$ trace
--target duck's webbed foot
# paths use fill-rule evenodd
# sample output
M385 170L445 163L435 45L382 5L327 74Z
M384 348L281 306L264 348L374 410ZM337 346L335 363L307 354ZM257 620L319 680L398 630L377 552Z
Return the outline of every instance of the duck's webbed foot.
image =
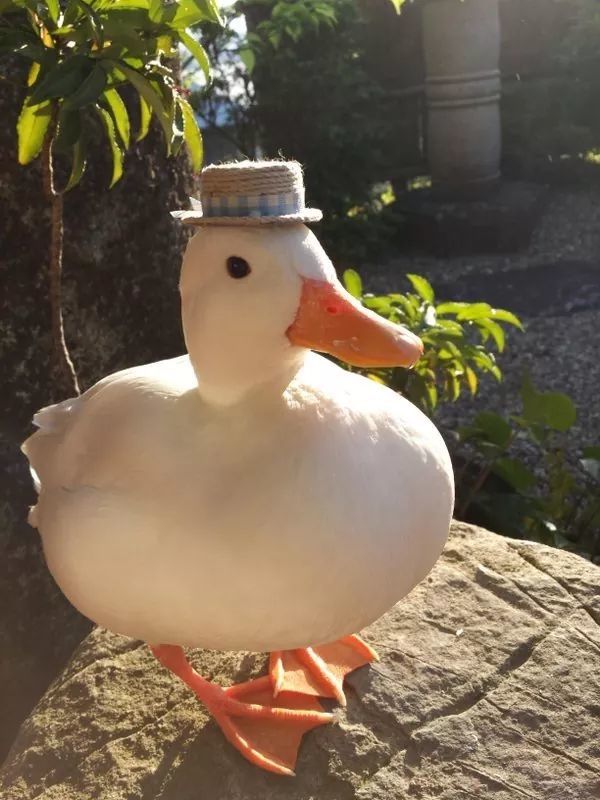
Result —
M186 658L181 647L169 645L150 646L153 653L160 663L180 678L198 697L221 728L227 739L250 762L266 770L283 775L293 775L299 747L304 734L313 728L328 723L333 719L333 715L322 711L322 707L314 697L288 692L275 698L269 675L224 689L206 680L196 672Z
M273 651L270 655L269 671L275 697L281 692L296 692L318 696L335 698L341 705L346 706L346 700L343 689L343 682L345 675L364 665L380 659L375 650L357 635L349 635L335 642L313 647L283 651Z

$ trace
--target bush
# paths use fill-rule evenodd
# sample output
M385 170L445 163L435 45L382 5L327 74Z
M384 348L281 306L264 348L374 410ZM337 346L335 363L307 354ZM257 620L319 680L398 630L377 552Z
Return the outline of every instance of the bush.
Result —
M457 477L457 516L485 524L506 535L532 539L555 546L575 551L600 562L600 446L588 446L575 455L569 447L569 432L576 421L576 407L567 395L555 392L538 392L526 376L521 391L522 410L520 415L503 416L489 412L478 413L472 423L459 431L460 452L462 456L462 466ZM526 442L534 453L539 469L534 472L514 451L518 440Z
M378 296L363 293L362 282L356 270L346 270L343 277L346 288L368 308L395 323L402 324L420 336L425 347L423 356L411 371L400 368L375 369L366 371L368 376L383 383L400 392L431 416L439 403L456 401L464 390L475 396L479 386L479 376L489 374L501 381L502 374L496 362L494 351L502 352L505 345L505 333L503 325L510 325L522 329L520 321L511 311L492 308L488 303L437 302L431 285L423 276L407 275L414 291L409 293L392 293Z
M575 0L572 4L572 21L561 41L555 42L549 68L541 75L530 75L516 81L505 81L503 89L503 130L505 167L508 171L531 176L552 177L556 175L567 177L571 172L576 179L600 172L594 160L594 152L600 148L600 107L597 101L600 91L600 8L595 0Z
M217 81L204 97L196 97L196 103L201 113L215 128L215 114L211 120L211 104L227 112L221 128L237 142L245 154L257 144L247 135L250 120L264 156L294 158L306 166L307 194L312 204L327 210L328 215L343 217L350 208L369 202L372 184L389 177L387 166L395 147L392 123L382 90L368 73L364 49L365 23L356 0L242 0L235 5L236 12L245 14L248 27L247 41L243 41L231 30L214 42L213 62L223 62L224 70L217 69ZM252 76L252 88L239 71L240 58ZM234 53L238 56L237 67L232 58ZM227 97L237 96L233 104Z
M538 391L526 377L521 390L522 412L506 417L484 410L447 441L455 467L458 518L484 525L499 533L518 538L528 538L577 552L600 562L600 446L590 446L575 454L569 446L569 432L576 421L576 409L569 397L561 393ZM422 276L408 275L413 292L379 295L365 294L359 274L354 270L348 270L342 275L346 288L368 308L393 322L402 324L420 336L425 346L423 355L412 370L397 368L356 370L404 395L432 417L440 404L456 401L464 391L473 396L478 392L481 375L490 374L500 382L502 375L494 354L504 350L506 340L505 325L522 328L519 318L508 310L493 308L485 302L472 303L438 302L431 284ZM538 469L534 471L519 454L518 443L524 443L534 455Z

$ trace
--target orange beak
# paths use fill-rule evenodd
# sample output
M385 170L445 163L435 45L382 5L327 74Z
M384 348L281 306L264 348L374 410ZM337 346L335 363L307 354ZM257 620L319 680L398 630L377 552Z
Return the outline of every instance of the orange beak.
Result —
M393 324L364 307L338 284L312 279L303 278L303 284L300 303L296 318L287 331L288 338L292 344L332 355L354 366L365 367L413 366L423 353L423 344L418 337L403 327Z

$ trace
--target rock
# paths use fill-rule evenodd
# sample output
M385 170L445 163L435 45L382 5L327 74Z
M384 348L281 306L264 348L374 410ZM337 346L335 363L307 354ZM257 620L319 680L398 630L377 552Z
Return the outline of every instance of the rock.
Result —
M348 707L336 725L318 729L305 737L295 779L276 777L247 764L225 740L189 691L156 663L144 645L96 628L87 638L23 726L0 774L1 800L196 800L203 797L212 800L317 800L393 800L406 797L442 800L477 798L560 800L591 800L600 796L600 569L576 556L535 544L505 539L473 526L455 523L445 552L430 576L410 595L364 633L379 650L381 663L356 671L348 681ZM203 674L225 685L258 674L265 667L265 655L194 651L192 661Z
M21 724L57 674L63 669L76 647L89 632L93 625L75 610L56 586L43 558L40 535L26 523L27 505L34 502L30 476L21 461L3 475L4 488L8 488L6 501L0 495L0 551L2 555L2 568L0 572L0 701L1 714L0 735L0 764L6 755ZM3 471L2 447L0 443L0 475Z

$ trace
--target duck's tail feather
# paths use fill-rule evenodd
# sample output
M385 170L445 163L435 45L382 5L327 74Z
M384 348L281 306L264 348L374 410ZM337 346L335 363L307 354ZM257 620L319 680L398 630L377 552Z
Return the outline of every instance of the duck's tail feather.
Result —
M80 402L80 398L71 398L56 404L43 408L34 415L33 422L38 428L22 445L21 449L28 459L34 487L39 496L42 491L48 476L52 474L57 452L69 427L72 422L73 416ZM38 506L32 506L29 512L28 521L33 527L37 527L38 519Z
M33 422L42 434L49 433L62 433L64 430L72 414L80 403L82 399L75 397L43 408L36 413L33 418Z

